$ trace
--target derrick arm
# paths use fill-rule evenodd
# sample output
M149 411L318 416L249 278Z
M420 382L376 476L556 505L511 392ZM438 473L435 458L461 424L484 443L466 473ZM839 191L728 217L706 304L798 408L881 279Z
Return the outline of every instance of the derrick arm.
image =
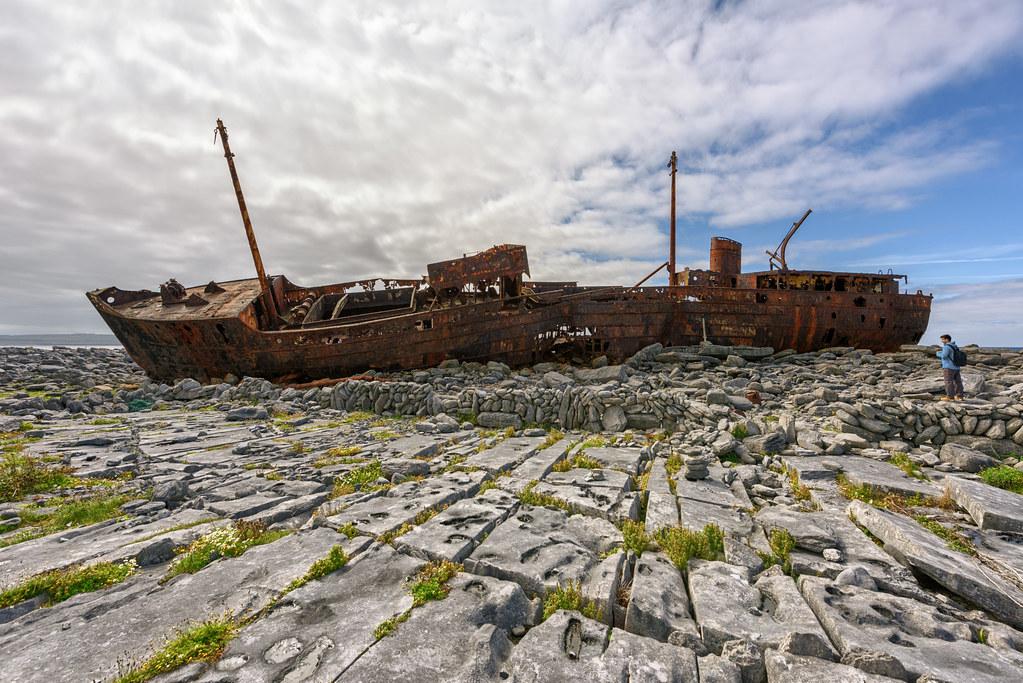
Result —
M768 251L764 252L769 256L770 269L773 270L776 266L781 270L788 270L785 256L787 245L790 240L812 211L812 209L808 209L798 221L794 222L792 226L781 242L779 246L774 252Z

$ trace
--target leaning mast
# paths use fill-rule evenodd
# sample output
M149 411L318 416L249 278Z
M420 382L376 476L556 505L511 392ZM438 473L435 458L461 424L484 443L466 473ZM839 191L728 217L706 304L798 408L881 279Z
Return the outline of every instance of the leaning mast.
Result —
M233 158L234 154L230 150L227 131L221 119L218 118L214 138L214 142L219 134L227 161L254 264L260 285L261 293L267 312L268 319L273 319L275 312L270 295L270 288L256 240L237 172Z

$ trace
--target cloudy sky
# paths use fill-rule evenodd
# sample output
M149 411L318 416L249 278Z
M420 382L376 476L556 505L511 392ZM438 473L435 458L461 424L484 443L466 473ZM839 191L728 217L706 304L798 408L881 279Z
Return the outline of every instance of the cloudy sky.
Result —
M251 263L224 160L212 141L215 119L225 119L267 270L307 285L378 275L419 276L427 263L505 242L527 244L534 278L631 285L666 258L669 156L674 148L680 156L680 261L705 266L710 234L724 234L745 243L744 266L758 270L793 220L810 206L815 210L789 249L789 265L807 268L906 272L910 288L936 294L929 337L947 330L964 342L1023 345L1023 2L1008 0L585 2L247 2L3 1L0 14L0 333L106 331L81 292L113 283L125 289L153 288L172 276L186 284L251 276Z

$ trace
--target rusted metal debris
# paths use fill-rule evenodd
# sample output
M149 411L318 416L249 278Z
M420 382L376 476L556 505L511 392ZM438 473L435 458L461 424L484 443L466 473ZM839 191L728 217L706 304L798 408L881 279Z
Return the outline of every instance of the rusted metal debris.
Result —
M188 376L207 381L232 373L298 382L350 376L369 369L384 370L429 367L451 358L466 361L498 360L516 366L547 360L606 355L616 363L655 341L668 346L696 345L702 341L809 351L831 346L852 346L886 352L919 340L927 326L932 296L899 292L900 275L791 270L785 260L785 247L804 217L795 224L774 254L780 269L741 273L741 243L722 237L712 238L709 269L676 271L666 287L621 286L579 287L574 283L526 281L530 269L524 245L499 245L478 254L427 265L427 275L420 278L376 278L312 287L296 286L281 275L265 277L226 139L222 137L257 270L257 278L208 284L186 289L171 279L157 292L109 287L86 294L131 356L155 379L170 380ZM218 119L219 135L227 133ZM656 270L673 265L670 259Z

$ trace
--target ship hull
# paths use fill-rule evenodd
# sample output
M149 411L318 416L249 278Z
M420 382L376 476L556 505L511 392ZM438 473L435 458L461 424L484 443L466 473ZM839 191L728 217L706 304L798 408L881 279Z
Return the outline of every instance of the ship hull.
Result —
M450 358L462 361L500 361L516 367L553 359L558 351L578 355L607 355L611 362L620 362L648 344L659 343L669 346L694 345L704 340L718 344L763 346L807 352L833 346L852 346L882 352L918 342L927 326L932 298L921 294L865 294L795 290L732 289L713 287L614 288L569 288L557 299L536 307L512 306L499 300L428 311L411 312L379 319L307 329L260 330L250 315L190 319L152 320L128 317L90 292L91 301L131 356L154 380L171 381L189 376L205 382L231 374L295 382L348 376L372 369L384 371L430 367Z

